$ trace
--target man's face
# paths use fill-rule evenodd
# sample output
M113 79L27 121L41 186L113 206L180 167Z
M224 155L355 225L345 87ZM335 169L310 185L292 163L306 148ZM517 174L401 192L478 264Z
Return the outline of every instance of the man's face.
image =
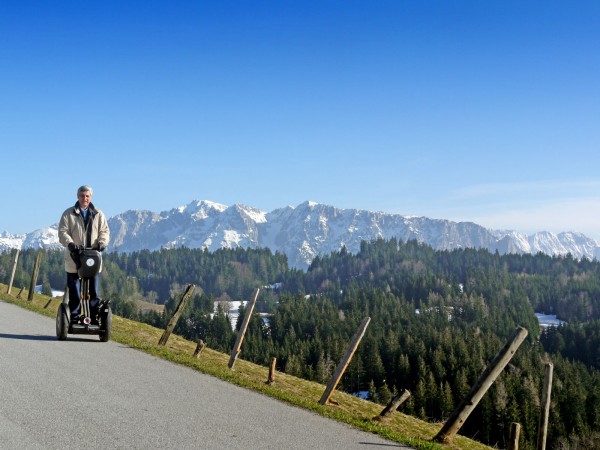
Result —
M78 201L80 205L83 209L87 209L91 201L92 197L91 193L88 191L83 191L85 192L80 192L78 195Z

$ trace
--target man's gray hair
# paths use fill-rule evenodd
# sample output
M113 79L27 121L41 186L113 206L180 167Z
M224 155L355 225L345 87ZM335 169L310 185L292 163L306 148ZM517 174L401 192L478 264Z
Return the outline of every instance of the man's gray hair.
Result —
M93 188L87 185L83 185L79 187L77 191L77 195L78 197L80 193L86 192L90 192L91 195L93 195Z

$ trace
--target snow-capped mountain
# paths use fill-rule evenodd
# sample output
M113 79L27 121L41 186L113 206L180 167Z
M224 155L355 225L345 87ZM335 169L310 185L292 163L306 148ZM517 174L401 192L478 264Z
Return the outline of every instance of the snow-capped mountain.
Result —
M5 251L9 249L17 248L21 248L25 238L25 235L13 235L5 231L5 232L0 233L0 251Z
M162 248L173 248L183 246L191 248L208 248L211 252L220 248L249 247L254 248L260 246L257 225L266 221L264 212L241 205L227 206L217 203L205 201L195 201L187 205L157 214L147 211L129 211L108 219L112 237L110 249L126 252L144 249L155 250Z
M109 250L127 252L184 246L191 248L206 248L211 251L221 248L248 248L267 247L287 255L290 266L306 268L317 254L328 254L345 246L352 254L359 251L361 241L365 240L398 238L404 240L414 239L438 249L483 248L502 253L534 253L541 252L551 255L562 255L570 253L576 258L600 259L600 244L580 233L568 232L563 233L539 232L530 236L516 231L490 230L471 222L458 222L352 209L342 209L312 202L305 202L295 207L286 207L267 212L239 204L228 206L208 201L194 201L187 205L159 213L148 211L130 210L109 219L112 240ZM59 247L56 226L19 236L13 236L7 233L0 234L0 251L20 247Z
M27 234L21 235L13 235L5 231L5 232L0 233L0 253L11 249L31 248L38 249L36 248L55 249L62 248L58 240L57 225L53 225L47 228L36 230Z

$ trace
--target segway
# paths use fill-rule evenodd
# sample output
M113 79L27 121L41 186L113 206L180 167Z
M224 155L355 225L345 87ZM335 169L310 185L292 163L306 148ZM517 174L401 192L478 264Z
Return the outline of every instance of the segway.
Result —
M90 299L89 286L90 280L97 276L100 270L102 261L100 252L91 248L87 248L79 251L79 258L78 273L80 285L80 315L72 320L70 309L68 303L68 295L64 296L63 302L58 307L56 322L56 333L58 340L66 340L68 334L76 334L99 335L100 341L106 342L110 340L112 325L112 313L109 300L95 299Z

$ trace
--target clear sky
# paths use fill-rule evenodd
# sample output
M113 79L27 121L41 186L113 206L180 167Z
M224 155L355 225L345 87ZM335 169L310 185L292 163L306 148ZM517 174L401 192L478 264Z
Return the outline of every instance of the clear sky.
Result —
M489 228L524 231L578 231L600 240L600 1L411 1L393 0L201 1L127 0L46 1L3 0L0 4L0 231L24 233L56 223L64 209L75 202L77 186L90 183L95 190L94 203L110 216L135 208L161 212L202 198L229 205L241 203L267 211L309 200L344 208L357 208L459 221L473 221Z

